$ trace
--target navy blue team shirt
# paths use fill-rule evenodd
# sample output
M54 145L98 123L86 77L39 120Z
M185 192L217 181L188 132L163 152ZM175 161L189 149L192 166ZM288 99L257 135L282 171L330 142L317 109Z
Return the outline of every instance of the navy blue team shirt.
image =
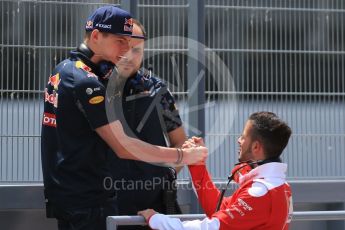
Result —
M106 113L105 106L105 95L107 83L107 79L103 79L99 70L99 66L94 64L90 61L81 53L73 50L69 59L64 60L55 68L50 77L45 90L44 111L42 125L41 143L42 163L45 192L45 196L52 204L67 208L78 208L94 206L99 204L106 200L110 195L111 191L107 190L103 180L110 175L106 164L108 147L95 131L95 129L109 123Z
M162 146L169 146L164 136L181 126L182 122L173 96L167 88L165 83L155 76L151 76L150 72L141 68L138 72L126 80L122 93L122 107L124 117L120 119L125 131L127 135L140 139L151 144ZM172 181L175 176L170 168L139 161L120 159L110 150L110 158L113 158L110 164L110 169L112 173L114 181L114 187L117 191L119 215L136 215L138 211L148 208L152 208L161 213L166 213L165 205L163 195L163 190L168 188L167 181ZM142 182L146 184L149 182L155 183L153 186L137 186L133 189L133 183ZM146 121L144 118L148 115Z

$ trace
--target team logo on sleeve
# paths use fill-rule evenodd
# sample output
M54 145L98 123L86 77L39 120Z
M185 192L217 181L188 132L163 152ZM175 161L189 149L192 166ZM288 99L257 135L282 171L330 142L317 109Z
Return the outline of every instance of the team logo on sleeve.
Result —
M44 113L43 116L43 125L53 127L55 128L56 126L56 118L55 114L48 113Z
M93 89L89 88L86 89L86 94L89 95L93 94Z
M52 86L53 86L54 90L57 90L58 88L58 86L61 81L60 76L59 78L59 73L56 74L51 76L50 77L48 81L48 84Z
M102 102L103 100L104 102L104 97L102 96L96 96L92 98L89 100L90 105L91 104L98 104Z
M94 73L90 72L87 74L88 79L89 78L93 78L98 79L98 78Z
M51 104L56 108L57 108L58 102L58 95L55 90L54 90L52 94L49 94L47 89L45 89L45 102L47 102Z
M85 70L87 72L91 72L92 70L89 66L85 65L82 61L76 61L75 66L78 68Z

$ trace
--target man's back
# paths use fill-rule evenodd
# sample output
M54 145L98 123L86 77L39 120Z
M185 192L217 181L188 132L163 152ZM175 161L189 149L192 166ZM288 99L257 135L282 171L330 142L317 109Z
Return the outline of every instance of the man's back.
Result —
M47 197L53 203L65 207L81 207L96 204L103 200L108 196L103 186L103 178L109 175L108 171L105 164L106 160L106 152L108 148L104 141L92 129L93 126L98 126L102 120L96 121L90 116L96 108L89 108L101 106L102 100L104 101L102 94L104 90L103 84L98 81L96 75L91 72L91 69L75 56L72 55L72 59L67 59L58 65L49 79L45 93L45 100L42 131L42 160L44 179Z

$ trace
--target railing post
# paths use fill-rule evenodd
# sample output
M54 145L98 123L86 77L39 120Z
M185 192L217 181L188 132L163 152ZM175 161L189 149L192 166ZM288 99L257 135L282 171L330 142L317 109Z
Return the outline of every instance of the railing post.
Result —
M106 224L107 230L116 230L117 228L117 222L110 216L109 215L106 219Z
M204 25L205 27L204 18L204 0L189 0L188 17L188 80L187 78L188 86L188 95L189 117L188 125L190 126L189 132L190 136L196 135L204 137L205 133L205 112L204 108L205 98L205 72L204 68L205 64L204 46Z
M204 21L204 8L205 10L204 0L189 0L188 17L188 73L187 77L188 87L188 104L189 110L188 119L188 132L189 136L198 136L205 137L205 111L204 107L205 101L205 72L204 68L205 64L204 45L205 38L204 31L205 24ZM196 213L200 212L200 208L194 194L191 194L191 201L193 205L191 207L191 212Z
M189 136L198 136L205 137L205 110L204 106L205 102L205 73L204 68L205 58L203 45L205 41L205 28L204 9L205 7L204 0L189 0L188 17L188 81L188 103L189 111L188 116ZM199 204L193 193L191 196L191 212L196 213L200 212Z

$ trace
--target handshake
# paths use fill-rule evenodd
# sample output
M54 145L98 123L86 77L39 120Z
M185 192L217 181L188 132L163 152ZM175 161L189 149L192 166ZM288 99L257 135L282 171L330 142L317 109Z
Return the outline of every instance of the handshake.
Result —
M203 139L199 137L193 137L185 141L181 148L177 149L178 157L177 161L174 163L177 165L183 164L190 165L194 165L205 164L208 154L208 150L205 146Z

